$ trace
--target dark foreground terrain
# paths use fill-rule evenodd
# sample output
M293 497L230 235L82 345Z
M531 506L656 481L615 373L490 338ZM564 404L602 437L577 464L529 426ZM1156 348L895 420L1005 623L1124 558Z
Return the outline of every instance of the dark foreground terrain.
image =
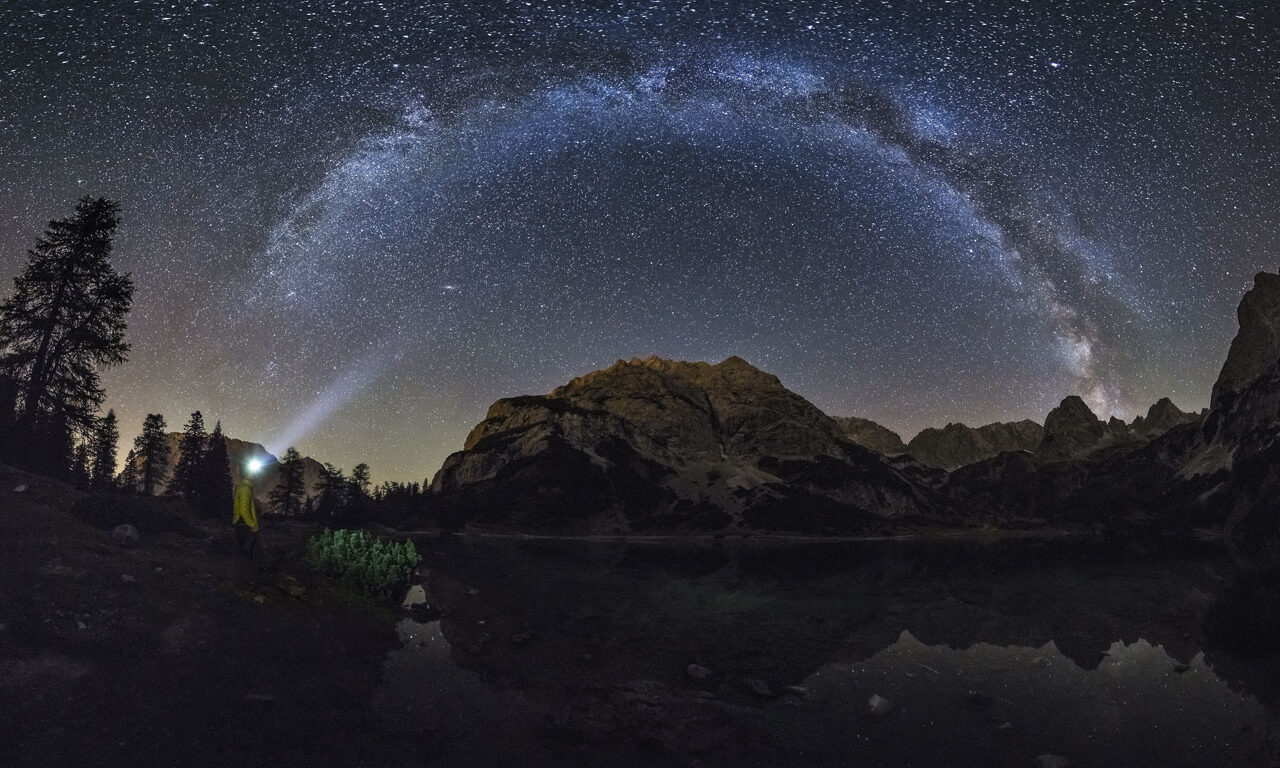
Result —
M121 505L153 502L157 514L142 516L140 543L128 549L69 511L78 495L52 481L0 468L0 576L4 597L0 607L0 766L213 766L332 766L413 764L416 744L380 733L369 712L370 696L380 679L382 658L395 641L390 618L326 590L299 558L305 529L273 525L264 539L272 569L258 592L236 589L230 581L230 526L199 520L168 500L121 500Z
M1051 536L804 542L759 537L677 543L422 536L424 602L410 609L378 609L324 583L300 557L309 526L267 522L269 572L259 592L236 589L229 579L227 528L192 518L171 500L121 500L143 533L136 547L114 543L101 511L64 487L14 471L0 473L0 576L6 597L0 610L0 764L26 766L305 766L526 765L549 766L1050 766L1276 766L1280 654L1268 640L1275 623L1271 583L1257 574L1243 577L1217 544L1121 545Z

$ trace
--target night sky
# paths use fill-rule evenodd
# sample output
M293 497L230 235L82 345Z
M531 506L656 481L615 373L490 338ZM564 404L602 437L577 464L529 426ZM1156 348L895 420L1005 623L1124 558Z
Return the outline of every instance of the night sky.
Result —
M0 296L47 219L68 215L82 194L120 199L125 212L114 261L137 281L129 362L104 377L128 443L147 412L163 412L176 430L194 408L238 437L298 449L346 468L367 460L378 479L428 478L497 397L541 392L620 358L648 355L714 361L740 354L831 414L869 416L909 437L925 426L1037 418L1074 391L1101 413L1131 417L1165 394L1185 409L1203 407L1235 329L1234 307L1256 271L1280 265L1280 20L1273 2L724 2L127 2L0 3Z

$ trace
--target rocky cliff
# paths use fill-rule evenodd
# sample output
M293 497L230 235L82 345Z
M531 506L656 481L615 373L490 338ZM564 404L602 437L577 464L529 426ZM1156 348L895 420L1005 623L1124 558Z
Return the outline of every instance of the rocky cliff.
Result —
M783 530L833 533L857 531L887 519L922 518L931 512L931 495L872 452L848 440L839 424L770 375L734 356L716 365L649 358L624 361L575 379L547 395L499 399L467 438L463 450L448 457L431 485L442 517L455 526L472 521L491 526L587 533L631 533L656 531Z
M888 456L898 455L907 452L907 447L897 433L869 419L851 417L833 417L847 439L869 449Z
M927 465L950 470L987 459L1009 451L1034 451L1040 444L1044 434L1044 428L1029 419L1017 422L995 423L976 428L957 423L951 423L940 429L934 428L925 429L913 438L907 447L907 454Z

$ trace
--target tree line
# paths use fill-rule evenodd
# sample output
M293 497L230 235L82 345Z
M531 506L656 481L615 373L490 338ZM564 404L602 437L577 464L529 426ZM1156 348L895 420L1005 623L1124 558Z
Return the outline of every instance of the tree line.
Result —
M111 264L113 241L121 220L119 203L102 198L83 197L70 217L51 221L30 249L11 296L0 304L0 461L67 482L85 490L151 495L160 492L184 498L195 510L211 516L230 515L233 477L226 439L219 422L207 433L202 412L193 412L184 426L173 467L165 416L149 413L121 468L117 462L120 427L114 410L98 416L105 398L99 370L125 363L130 347L124 336L134 288L131 275L118 272ZM271 512L352 522L423 514L426 508L426 490L419 483L384 483L374 488L368 464L360 463L348 474L331 464L323 465L314 495L305 485L305 460L292 446L280 458L277 484L267 493Z

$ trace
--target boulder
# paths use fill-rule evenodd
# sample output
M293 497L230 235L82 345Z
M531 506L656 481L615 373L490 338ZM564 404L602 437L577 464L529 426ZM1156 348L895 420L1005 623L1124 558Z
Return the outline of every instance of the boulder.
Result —
M130 547L135 546L139 541L140 535L136 527L130 524L122 524L116 526L112 532L112 538L118 544L125 547Z

